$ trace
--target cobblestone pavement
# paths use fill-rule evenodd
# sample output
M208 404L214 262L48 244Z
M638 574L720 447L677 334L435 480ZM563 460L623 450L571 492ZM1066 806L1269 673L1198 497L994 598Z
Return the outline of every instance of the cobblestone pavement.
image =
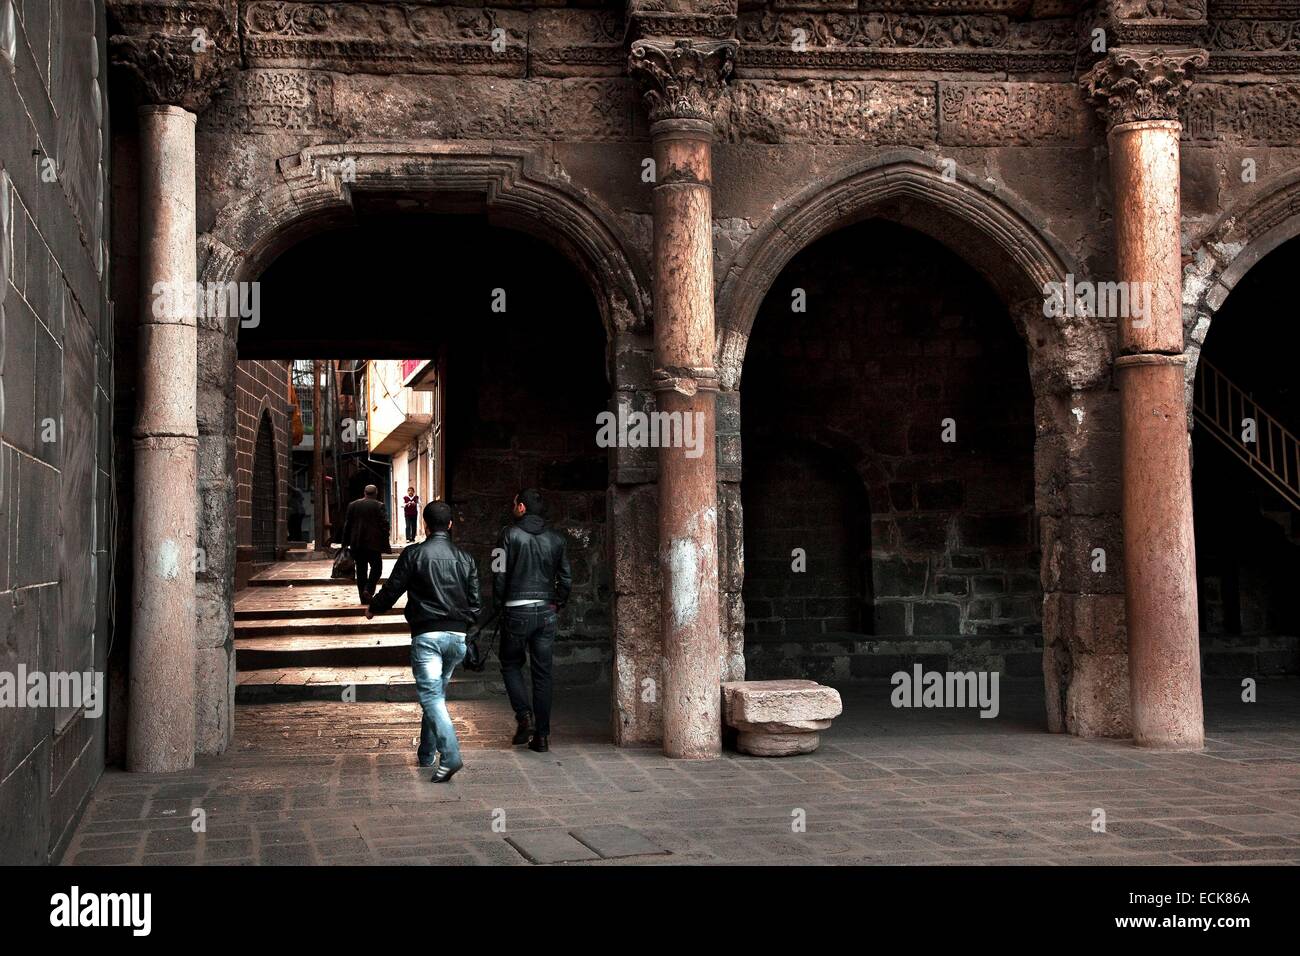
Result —
M432 785L414 758L415 704L318 703L254 705L237 708L237 743L223 756L202 758L194 771L165 777L106 772L65 855L65 864L163 863L530 864L534 862L645 863L878 863L1175 864L1300 862L1300 682L1261 683L1259 704L1241 704L1232 684L1207 687L1208 746L1199 754L1150 754L1121 741L1083 740L1044 733L1040 687L1004 685L1002 715L985 721L970 712L893 710L885 683L845 690L845 710L815 754L774 760L729 754L716 762L670 761L653 749L619 749L608 743L606 699L566 694L559 707L549 755L507 746L512 717L499 697L451 704L466 750L466 768L450 785ZM203 813L207 832L194 833L194 811ZM1105 812L1105 833L1092 830L1097 810Z

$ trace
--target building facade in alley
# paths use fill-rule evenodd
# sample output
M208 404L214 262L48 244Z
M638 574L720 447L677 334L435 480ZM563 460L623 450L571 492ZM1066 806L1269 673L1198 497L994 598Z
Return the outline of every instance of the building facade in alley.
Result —
M1202 746L1201 674L1250 679L1300 670L1300 615L1287 597L1300 569L1300 412L1291 360L1299 333L1279 308L1300 252L1300 4L1251 0L490 0L482 4L369 0L85 0L48 19L31 3L0 0L0 100L5 203L4 595L57 640L2 645L19 660L55 653L102 659L111 695L105 722L83 728L76 715L23 730L23 746L0 750L0 807L40 806L33 856L52 853L95 773L69 774L67 760L167 772L229 747L237 715L233 598L241 567L290 549L295 472L292 361L329 360L366 381L350 415L369 427L348 446L384 476L396 548L404 541L399 499L409 485L452 504L459 541L485 564L516 490L542 488L574 560L574 597L562 620L561 679L609 688L611 739L696 759L720 752L720 681L804 676L829 684L884 678L904 667L980 669L1042 684L1048 729L1180 750ZM257 315L156 310L158 288L258 287ZM42 418L60 414L86 454L47 454L36 441ZM657 442L634 426L655 413L697 427L701 442ZM18 497L63 530L66 556L48 554L23 519ZM57 151L68 186L48 201L28 155ZM162 574L150 557L172 546L204 558L193 574ZM49 109L100 84L106 125L89 106ZM25 378L9 359L20 348L37 370ZM602 439L602 414L626 425Z

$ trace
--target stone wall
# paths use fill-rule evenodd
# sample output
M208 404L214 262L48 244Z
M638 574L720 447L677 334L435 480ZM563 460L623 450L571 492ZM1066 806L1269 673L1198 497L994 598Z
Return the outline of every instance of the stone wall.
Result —
M596 257L568 232L558 244L588 267L601 294L619 286L598 262L616 247L648 289L651 187L639 175L649 149L644 110L626 70L628 29L623 4L460 7L349 2L326 4L240 3L240 72L200 118L198 134L200 262L216 276L229 263L257 267L377 186L363 177L354 190L323 198L332 167L346 159L348 143L519 161L519 170L491 180L494 194L522 181L566 193L615 234ZM748 245L778 216L812 200L856 167L899 147L930 170L944 166L1024 219L1024 230L1083 278L1109 278L1114 267L1105 131L1078 87L1080 36L1092 16L1072 0L992 1L836 10L814 2L746 0L737 9L738 58L731 93L719 104L714 162L715 273L720 283L743 270ZM1066 682L1077 680L1082 656L1106 657L1088 695L1123 685L1122 541L1117 540L1116 415L1107 352L1115 330L1102 322L1068 329L1039 389L1039 513L1048 519L1043 577L1053 621L1078 639L1052 665ZM1173 20L1152 24L1143 4L1121 4L1128 43L1153 30L1165 38L1200 29L1213 53L1212 72L1198 78L1184 112L1184 222L1192 298L1206 292L1204 233L1225 210L1263 195L1296 164L1300 100L1288 78L1300 74L1290 21L1261 29L1260 4L1236 3L1206 4L1170 3ZM658 673L658 582L654 548L656 470L653 455L612 455L608 543L621 674L615 674L620 740L650 742L657 736L657 703L638 698L640 682ZM738 406L725 392L719 402L720 526L728 667L740 666L743 561ZM924 593L916 601L957 610L962 637L1026 646L1033 621L1019 613L1023 568L947 568L973 589L976 577L998 578L1007 595ZM616 302L612 313L642 317L610 333L614 386L645 407L649 399L648 301ZM211 499L220 493L227 421L202 413L201 487ZM555 208L530 195L498 208L555 239ZM913 510L883 512L895 534L919 534L934 515L921 505L922 484L909 479ZM382 188L400 191L435 164L422 157L383 165ZM200 580L200 616L220 625L229 595L216 580ZM1112 559L1105 579L1088 578L1077 558L1101 540ZM438 197L455 204L488 188L478 167ZM217 378L234 349L216 342L200 364ZM908 204L902 215L925 218L941 189ZM1189 309L1189 351L1194 358L1206 321ZM229 522L216 506L204 513L204 527L214 539ZM301 151L336 144L340 151L317 167ZM720 297L718 324L747 322ZM916 628L914 601L902 601L903 629ZM507 40L504 50L487 52L498 28ZM893 501L887 481L870 505ZM934 627L951 625L951 610L938 610ZM201 375L200 399L219 386ZM1257 165L1254 179L1240 175L1248 159ZM1257 83L1260 74L1281 74L1281 82Z
M290 448L289 421L291 409L288 399L288 363L283 361L253 360L237 362L235 379L236 431L235 467L236 483L236 527L237 561L236 588L243 586L246 566L252 561L253 533L253 474L256 447L263 414L270 414L275 447L274 463L276 479L276 546L283 549L287 540L287 487L290 474Z
M115 518L111 493L113 339L106 278L104 112L105 19L102 2L48 3L0 3L0 387L0 669L15 680L18 671L104 674L113 623L109 587ZM91 716L106 705L103 694L90 706L0 707L0 865L56 861L104 765L107 718Z
M789 666L821 679L874 676L879 669L860 656L891 653L888 639L910 639L909 647L928 646L928 654L967 638L1023 638L1013 645L1031 650L1040 631L1041 603L1033 506L1033 405L1025 349L1006 310L979 276L939 243L893 224L874 221L836 232L800 253L773 284L750 337L741 389L744 466L746 647L752 673L782 669L774 654L798 659ZM873 637L882 638L869 650L849 644L839 656L825 647L805 656L798 646ZM792 570L797 547L806 555L806 571Z

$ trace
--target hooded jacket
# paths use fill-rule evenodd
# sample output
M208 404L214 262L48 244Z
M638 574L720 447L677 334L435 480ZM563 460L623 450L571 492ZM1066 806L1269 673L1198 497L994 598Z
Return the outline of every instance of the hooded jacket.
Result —
M563 606L570 595L572 578L564 536L549 527L540 516L527 514L503 530L498 545L505 553L505 569L493 574L493 597L495 607L500 608L508 601L538 600Z

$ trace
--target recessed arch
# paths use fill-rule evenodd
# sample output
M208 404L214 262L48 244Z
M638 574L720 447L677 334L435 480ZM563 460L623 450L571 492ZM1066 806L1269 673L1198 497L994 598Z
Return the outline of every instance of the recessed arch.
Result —
M723 274L718 291L718 363L724 388L738 387L747 341L761 303L782 270L800 250L833 231L870 218L888 219L936 238L982 273L1002 297L1028 344L1031 369L1037 387L1058 391L1089 386L1110 373L1110 335L1093 319L1051 320L1042 316L1043 286L1081 273L1064 246L1032 222L1030 208L1005 188L958 169L947 177L932 155L903 148L850 167L829 181L818 182L780 204L765 225L749 238Z
M718 290L717 360L724 397L730 391L739 406L743 363L761 306L794 258L831 234L870 220L889 222L939 243L983 280L1024 344L1033 421L1020 423L1032 444L1032 486L1022 504L1023 515L1001 507L997 514L958 526L959 540L985 540L992 548L1001 533L1038 566L1038 590L1023 586L1017 599L1016 628L1031 616L1019 614L1020 600L1041 600L1042 657L1048 728L1083 735L1124 736L1129 732L1127 652L1123 645L1123 596L1091 594L1080 541L1114 538L1119 525L1119 499L1109 486L1100 493L1075 476L1085 473L1087 456L1109 447L1117 454L1118 424L1111 383L1114 324L1096 317L1054 318L1044 315L1046 285L1089 278L1071 252L1038 224L1041 217L1007 189L959 170L947 177L933 154L902 148L850 166L779 203L766 223L751 235L721 275ZM942 525L921 514L909 531L917 548L935 550ZM939 482L925 490L935 508L923 507L917 491L915 510L943 510L950 489ZM927 606L923 631L950 628L951 621ZM1117 623L1099 636L1092 624L1101 614ZM908 633L917 634L915 612L925 601L912 607ZM1031 538L1021 541L1022 516ZM987 622L996 633L1004 624L1000 619Z

